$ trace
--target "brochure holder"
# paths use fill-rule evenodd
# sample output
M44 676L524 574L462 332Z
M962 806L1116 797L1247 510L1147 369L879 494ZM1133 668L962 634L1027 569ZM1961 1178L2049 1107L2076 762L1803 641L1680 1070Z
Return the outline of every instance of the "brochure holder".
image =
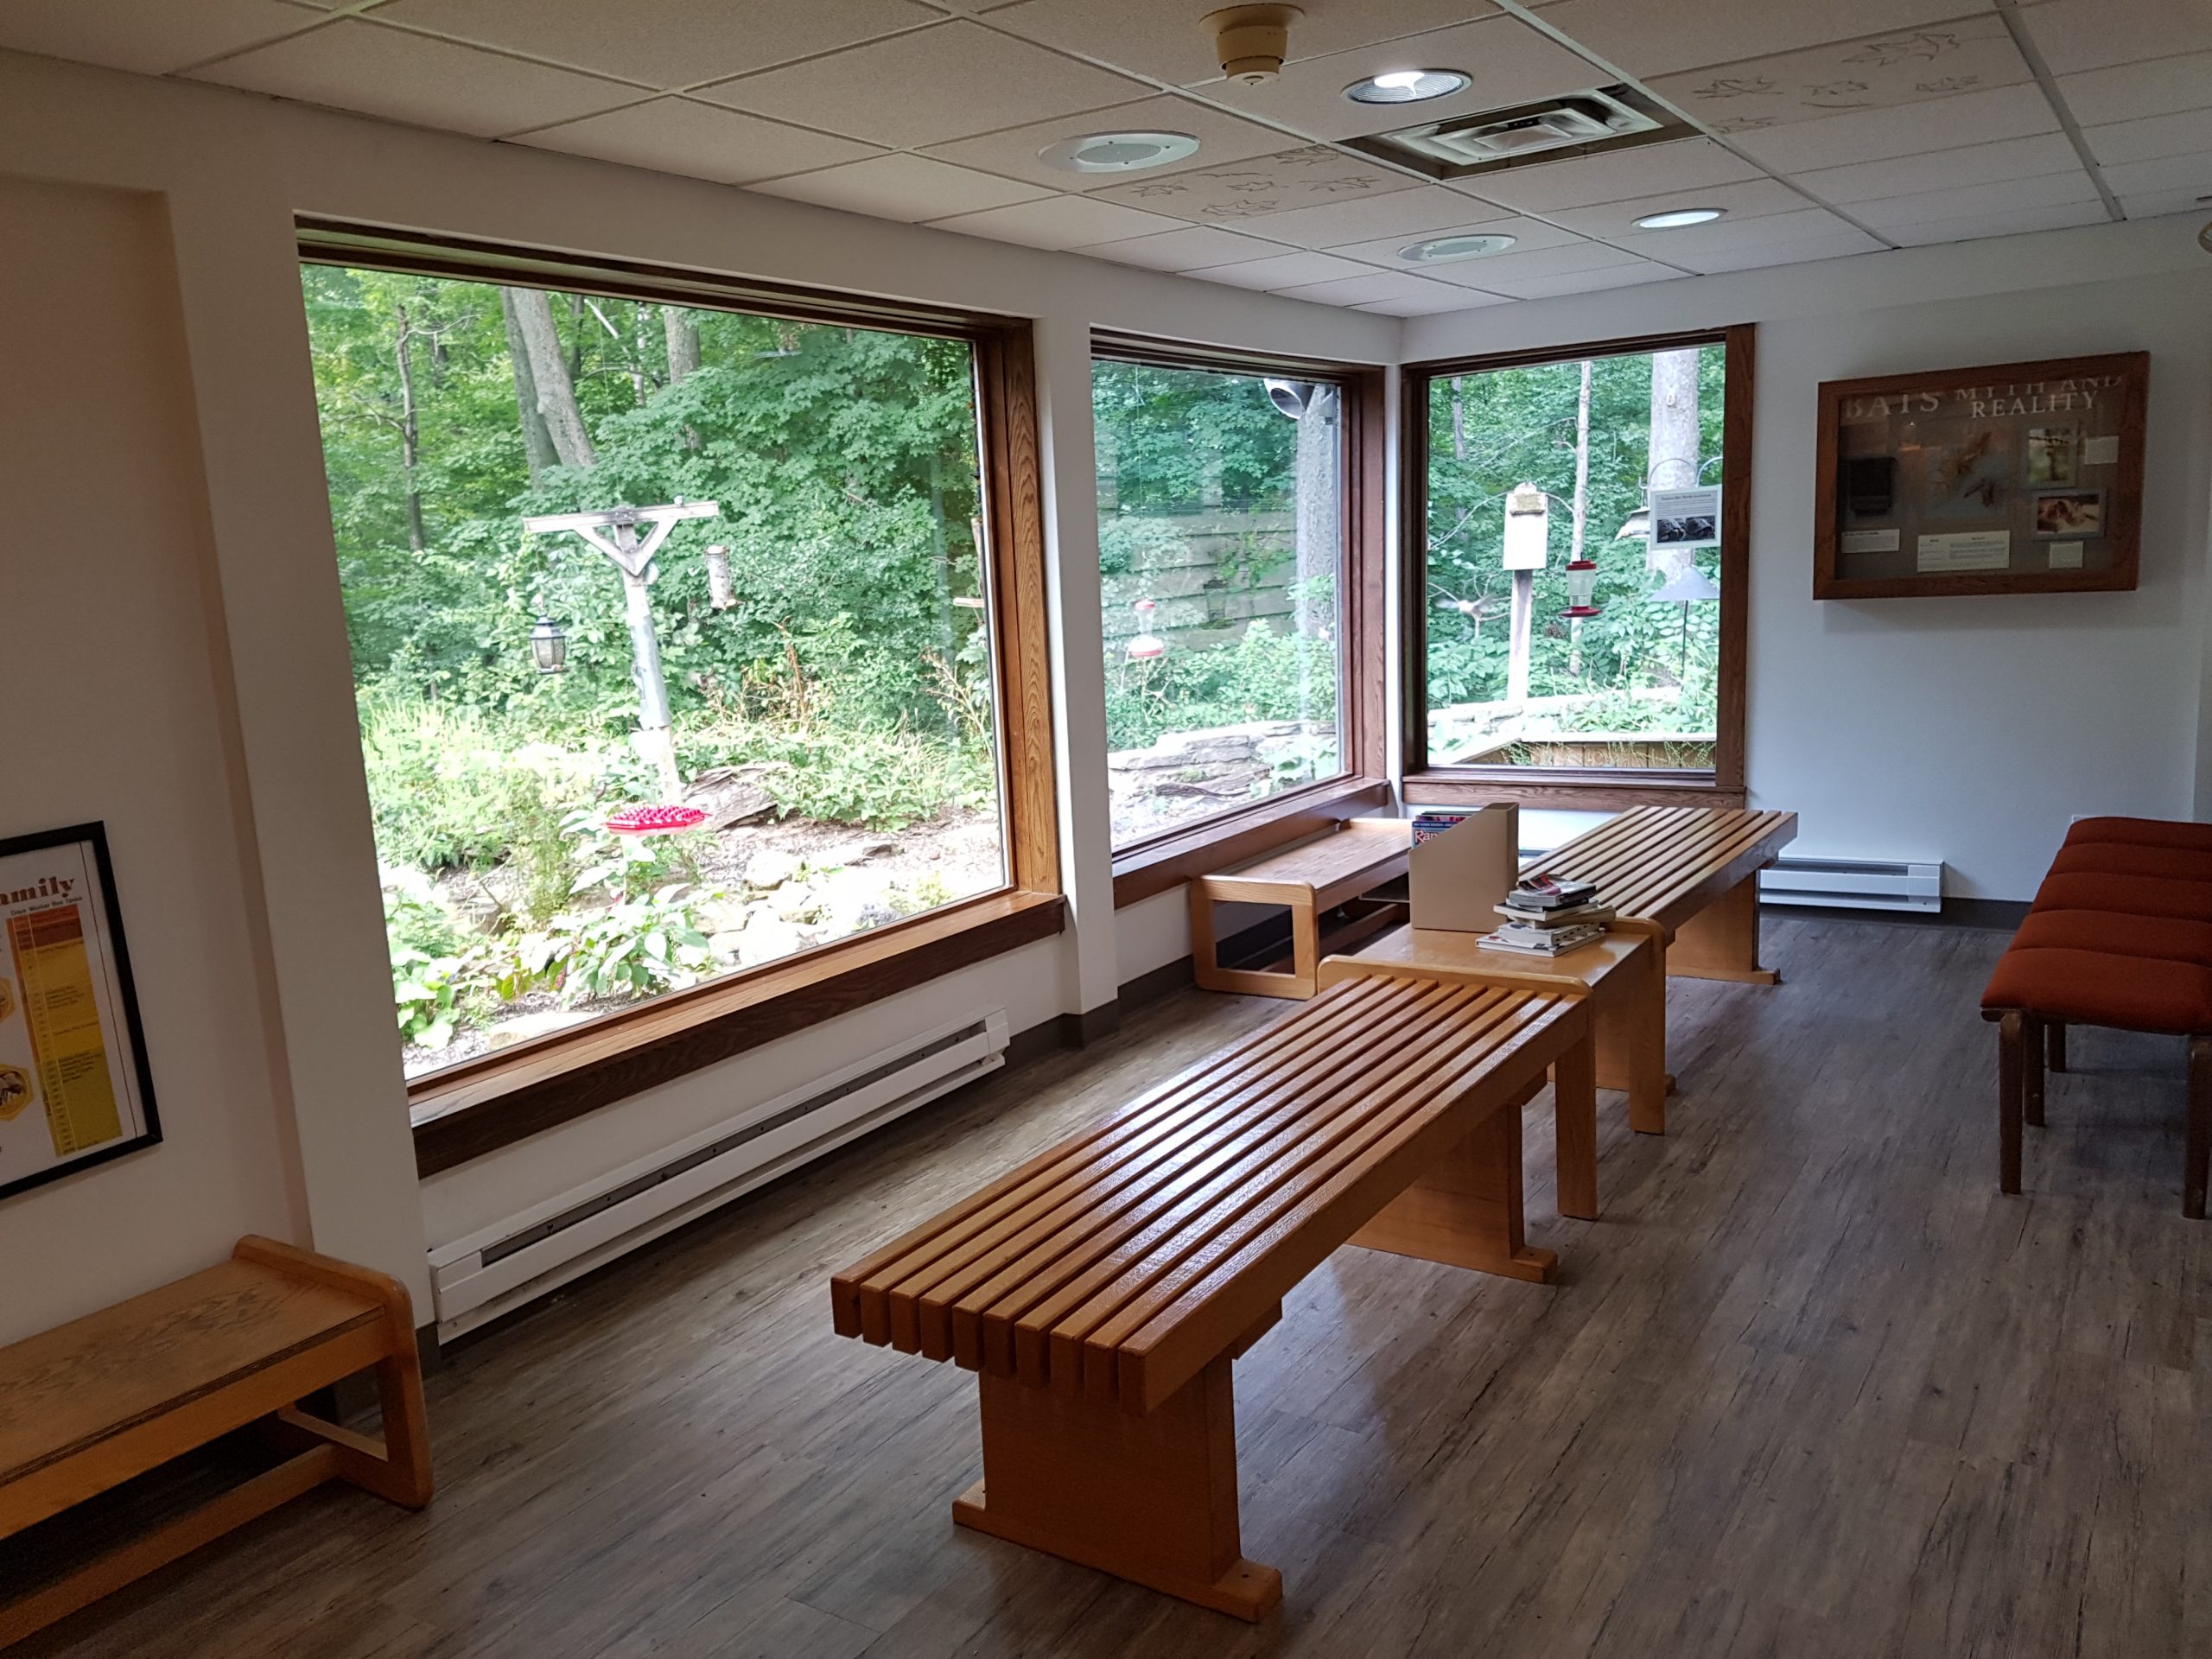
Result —
M1511 891L1518 877L1519 841L1517 803L1491 803L1467 812L1454 828L1421 841L1411 849L1408 862L1410 921L1414 929L1489 933L1501 924L1496 910Z

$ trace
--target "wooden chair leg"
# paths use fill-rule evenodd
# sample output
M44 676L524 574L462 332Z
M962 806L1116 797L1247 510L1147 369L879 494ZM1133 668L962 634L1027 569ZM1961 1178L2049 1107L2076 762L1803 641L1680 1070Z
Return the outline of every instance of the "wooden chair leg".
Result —
M2212 1036L2198 1035L2190 1039L2188 1115L2185 1140L2183 1213L2187 1219L2203 1219L2206 1214L2208 1163L2212 1161Z
M2046 1021L2047 1065L2050 1071L2063 1073L2068 1070L2066 1045L2067 1027L2065 1022L2056 1020Z
M1141 1414L984 1372L978 1376L985 1478L954 1504L955 1522L1250 1621L1262 1618L1281 1599L1279 1571L1243 1559L1241 1552L1230 1359L1224 1355L1151 1413Z
M2044 1125L2045 1069L2044 1027L2042 1019L2032 1014L2023 1014L2021 1055L2023 1115L2025 1124L2039 1128Z
M1999 1063L2000 1192L2017 1195L2021 1190L2021 1126L2023 1085L2024 1015L2018 1011L2005 1013L1999 1022Z

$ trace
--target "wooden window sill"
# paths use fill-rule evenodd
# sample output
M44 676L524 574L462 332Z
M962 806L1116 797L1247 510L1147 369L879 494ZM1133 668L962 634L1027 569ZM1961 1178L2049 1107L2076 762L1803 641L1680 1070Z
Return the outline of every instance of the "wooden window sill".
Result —
M641 1005L569 1032L460 1065L417 1081L409 1090L418 1173L425 1176L443 1171L734 1055L1065 930L1066 903L1060 894L1014 890L974 899Z
M1118 909L1170 890L1200 874L1211 874L1323 831L1336 823L1362 815L1389 801L1389 786L1383 779L1350 775L1301 788L1161 836L1117 855L1113 865L1115 903Z
M1672 771L1592 768L1449 767L1408 773L1402 790L1408 804L1467 804L1508 800L1535 807L1589 810L1620 810L1643 805L1676 805L1741 808L1746 804L1745 790L1722 786L1713 772L1700 770Z

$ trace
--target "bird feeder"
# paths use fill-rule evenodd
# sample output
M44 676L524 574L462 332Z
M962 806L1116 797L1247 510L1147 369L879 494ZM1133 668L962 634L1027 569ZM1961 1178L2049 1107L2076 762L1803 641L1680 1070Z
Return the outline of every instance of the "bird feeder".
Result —
M1134 661L1147 661L1160 658L1166 653L1166 643L1150 631L1152 617L1157 604L1148 597L1135 601L1134 607L1138 619L1140 632L1128 641L1125 652L1128 659Z
M543 676L565 672L567 645L565 630L547 614L541 614L530 633L530 644L537 671Z
M708 815L700 808L680 805L637 805L622 809L603 820L605 828L614 834L639 836L691 830L704 823Z
M1533 483L1525 482L1509 492L1505 505L1503 566L1507 571L1537 570L1545 568L1548 557L1549 500L1546 494Z
M1560 613L1568 619L1583 620L1600 614L1601 608L1594 603L1594 588L1598 569L1595 562L1586 558L1570 561L1564 568L1570 605Z

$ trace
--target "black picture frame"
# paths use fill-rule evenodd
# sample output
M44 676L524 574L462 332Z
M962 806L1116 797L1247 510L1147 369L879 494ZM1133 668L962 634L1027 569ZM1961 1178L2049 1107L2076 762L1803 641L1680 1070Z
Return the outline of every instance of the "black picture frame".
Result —
M0 839L0 859L62 847L85 846L100 889L97 921L104 931L100 940L112 974L123 1028L121 1035L130 1049L125 1061L138 1094L140 1131L45 1169L0 1183L0 1199L67 1178L161 1143L163 1139L135 982L104 821L94 822ZM13 967L13 949L0 927L0 963ZM0 881L0 900L5 899L5 884Z

